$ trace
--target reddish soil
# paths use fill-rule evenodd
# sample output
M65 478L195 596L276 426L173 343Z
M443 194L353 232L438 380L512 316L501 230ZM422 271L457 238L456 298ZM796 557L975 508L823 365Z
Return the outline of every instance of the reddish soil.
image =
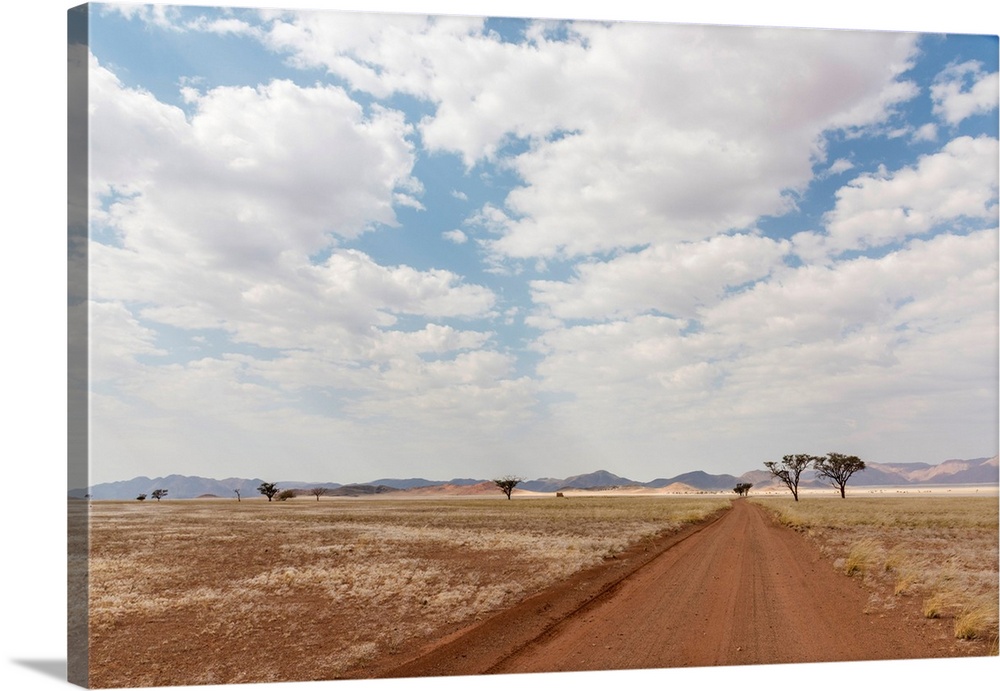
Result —
M409 658L386 659L366 673L384 678L566 671L644 669L677 667L988 656L987 644L955 640L947 621L925 619L913 605L889 608L871 604L871 594L859 581L837 573L815 544L799 533L774 523L763 509L740 499L717 519L634 549L537 595L500 614L428 646Z

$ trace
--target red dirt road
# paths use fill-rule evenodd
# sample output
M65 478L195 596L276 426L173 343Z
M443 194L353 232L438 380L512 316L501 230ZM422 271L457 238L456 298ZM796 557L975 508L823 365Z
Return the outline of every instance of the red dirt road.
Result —
M942 623L924 619L912 608L870 608L868 593L857 580L841 575L806 537L774 523L762 508L740 499L717 520L668 538L653 548L635 549L607 567L594 569L425 650L416 657L378 675L386 677L402 677L569 671L646 669L676 667L957 657L987 654L956 640Z

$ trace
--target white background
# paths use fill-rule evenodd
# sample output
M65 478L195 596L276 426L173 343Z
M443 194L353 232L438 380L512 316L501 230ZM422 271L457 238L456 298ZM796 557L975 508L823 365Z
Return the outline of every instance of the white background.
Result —
M5 470L2 529L3 641L0 678L6 688L33 690L65 687L65 500L66 492L65 297L66 223L65 208L66 10L75 3L44 0L24 0L6 7L1 24L4 76L0 79L4 216L0 262L2 389L2 451ZM682 7L649 7L644 0L618 0L606 3L508 0L331 1L302 0L274 5L353 10L657 21L997 34L997 10L978 0L954 0L936 5L845 0L829 3L702 0ZM932 689L973 684L1000 676L1000 657L970 659L574 674L558 680L551 675L253 685L254 690L288 689L388 690L415 689L540 689L559 683L628 685L631 689L714 687L725 684L813 689L882 688ZM267 6L270 2L219 2L224 5Z

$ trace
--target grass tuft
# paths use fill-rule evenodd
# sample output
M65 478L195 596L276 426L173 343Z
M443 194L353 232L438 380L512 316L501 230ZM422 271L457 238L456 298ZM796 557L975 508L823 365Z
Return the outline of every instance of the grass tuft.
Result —
M846 558L844 568L844 573L850 576L857 575L863 576L877 560L877 555L881 551L881 547L878 542L870 538L864 538L852 546Z
M893 588L893 594L896 596L902 596L911 594L917 581L914 573L910 571L904 571L899 574L894 583Z
M998 623L997 602L980 601L966 605L955 619L955 637L964 640L968 640L996 638Z
M941 617L945 608L946 600L945 596L939 592L935 592L928 596L924 601L922 610L923 614L926 618L937 618Z
M910 595L922 584L922 577L927 571L927 564L906 554L897 546L890 550L885 560L884 567L887 574L893 578L893 595L898 596Z

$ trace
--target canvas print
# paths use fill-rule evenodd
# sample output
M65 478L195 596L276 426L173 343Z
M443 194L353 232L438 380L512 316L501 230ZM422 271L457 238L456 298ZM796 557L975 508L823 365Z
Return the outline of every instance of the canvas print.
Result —
M117 688L986 657L998 655L998 36L342 11L90 3L68 10L69 150L69 680L84 687Z

